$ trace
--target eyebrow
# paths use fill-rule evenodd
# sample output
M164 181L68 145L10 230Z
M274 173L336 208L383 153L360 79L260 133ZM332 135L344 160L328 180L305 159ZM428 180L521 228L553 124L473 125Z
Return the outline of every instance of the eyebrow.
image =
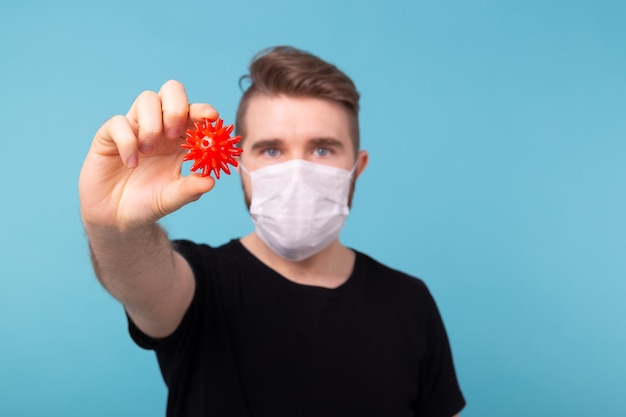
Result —
M315 138L308 141L309 145L315 146L315 147L319 146L323 146L339 148L343 149L344 145L341 141L331 137L321 137L319 138Z
M340 141L331 137L319 137L307 141L307 145L313 147L323 146L332 147L343 149L345 145ZM271 148L278 148L284 145L284 141L281 139L275 138L273 139L264 139L254 142L251 147L251 150L255 150Z
M275 148L279 147L283 145L283 141L280 139L264 139L256 142L252 144L251 149L252 150L264 149L271 148Z

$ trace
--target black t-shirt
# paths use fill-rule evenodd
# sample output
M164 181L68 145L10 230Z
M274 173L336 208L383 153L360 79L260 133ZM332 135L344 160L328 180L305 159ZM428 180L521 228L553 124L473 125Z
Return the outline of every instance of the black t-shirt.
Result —
M247 251L237 239L217 249L183 240L174 242L176 248L190 263L197 281L194 298L179 327L171 336L156 341L143 333L130 321L130 332L136 343L145 348L155 350L164 379L169 389L167 416L325 417L368 416L393 417L450 417L461 410L465 403L457 382L445 329L433 299L422 281L389 268L358 252L352 274L342 286L332 289L297 284L276 273Z

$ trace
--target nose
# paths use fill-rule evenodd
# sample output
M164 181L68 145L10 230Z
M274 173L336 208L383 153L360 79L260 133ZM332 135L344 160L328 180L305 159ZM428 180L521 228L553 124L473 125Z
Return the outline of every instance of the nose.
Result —
M304 160L310 160L312 155L308 155L306 151L303 147L297 146L292 146L286 151L285 158L287 160L293 160L297 159Z

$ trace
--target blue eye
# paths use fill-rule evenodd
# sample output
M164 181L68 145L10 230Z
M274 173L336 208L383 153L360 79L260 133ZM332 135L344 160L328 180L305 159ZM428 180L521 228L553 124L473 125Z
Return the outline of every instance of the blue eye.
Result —
M315 154L318 156L323 157L328 155L332 152L327 148L321 147L315 149Z
M269 149L265 149L263 153L268 156L270 157L274 157L279 156L280 152L278 149L274 148L267 148Z

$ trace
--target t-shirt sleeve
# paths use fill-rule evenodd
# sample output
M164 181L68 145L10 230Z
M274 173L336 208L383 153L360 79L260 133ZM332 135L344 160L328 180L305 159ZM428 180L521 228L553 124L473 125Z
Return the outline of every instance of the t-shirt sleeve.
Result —
M420 394L418 398L418 411L417 416L451 417L460 412L466 403L459 386L455 370L448 337L439 311L432 296L428 292L430 307L428 327L428 347L421 369Z

